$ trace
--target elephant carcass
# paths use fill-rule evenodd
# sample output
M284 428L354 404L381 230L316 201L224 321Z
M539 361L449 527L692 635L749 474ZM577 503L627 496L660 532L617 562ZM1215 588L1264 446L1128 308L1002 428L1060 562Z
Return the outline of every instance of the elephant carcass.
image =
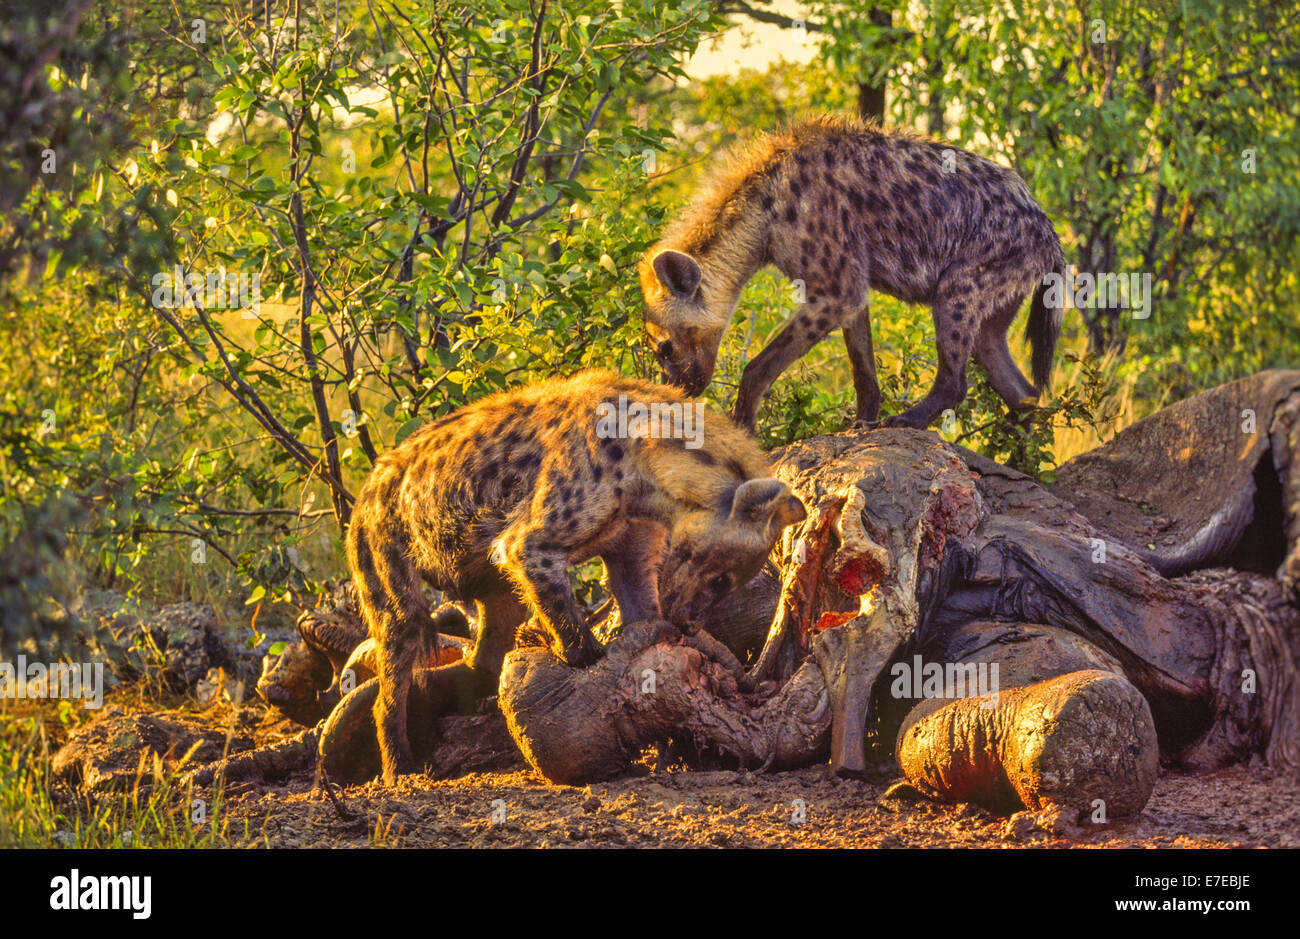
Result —
M1272 763L1296 765L1297 611L1286 581L1296 562L1296 403L1290 378L1263 376L1251 388L1208 392L1233 406L1250 396L1284 503L1272 519L1284 548L1280 575L1201 569L1171 580L1153 566L1151 544L1133 544L1075 510L1062 482L1051 493L1036 481L918 430L880 430L817 437L788 447L773 467L810 508L806 523L788 535L774 556L782 581L769 638L753 672L734 684L708 679L712 726L745 726L745 755L768 758L780 748L753 742L767 733L756 713L795 678L810 701L819 678L829 707L828 739L802 750L810 760L830 751L832 764L845 771L897 756L909 733L930 719L917 708L940 714L947 705L892 692L892 669L917 657L959 660L977 648L1002 649L1004 691L1040 684L1045 701L1065 686L1104 691L1114 708L1113 735L1131 750L1127 763L1116 761L1118 748L1095 750L1097 778L1123 770L1142 782L1115 797L1128 811L1140 806L1154 778L1154 742L1166 759L1192 766L1217 766L1259 752ZM513 701L529 698L529 720L513 725L526 752L582 750L580 732L563 746L547 742L546 701L583 713L600 705L570 690L577 682L552 676L546 695L528 695L525 687L540 670L532 663L503 677L500 700L509 717ZM1143 455L1129 470L1158 492L1160 475L1179 472L1180 455L1149 443L1182 439L1145 423L1103 448L1117 461L1129 446ZM1009 645L1053 631L1084 644L1105 667L1080 667L1057 641L1030 643L1039 652L1012 663ZM1148 419L1180 425L1224 418L1223 409L1193 398ZM564 771L569 779L614 773L621 757L609 756L584 768L580 754ZM629 753L642 741L634 729L615 720L607 724ZM686 685L700 685L707 654L674 674ZM640 701L651 712L664 702L662 728L678 727L667 697ZM1230 477L1205 471L1213 495ZM1046 721L1056 713L1040 701L1034 713ZM1221 563L1225 556L1208 553L1197 564ZM703 726L704 743L725 741ZM1060 479L1077 479L1068 463Z
M1271 370L1220 386L1176 403L1128 427L1108 443L1065 463L1049 488L1108 535L1137 549L1156 569L1168 576L1219 565L1275 575L1293 590L1300 582L1300 472L1291 465L1300 448L1300 370Z
M1066 654L1068 643L1039 642L1032 657L1005 661L1000 684L995 656L992 687L950 687L940 684L917 694L918 683L889 681L898 666L939 668L956 657L925 645L947 597L977 569L972 554L1002 519L991 515L976 473L957 451L929 432L879 431L865 435L816 438L788 448L776 470L812 508L801 551L808 568L787 567L798 586L784 595L768 645L755 671L760 678L790 651L796 661L805 645L827 680L832 709L831 765L836 771L855 771L896 754L908 775L935 795L984 801L993 806L1069 804L1082 808L1099 798L1119 814L1140 810L1155 784L1157 750L1154 722L1141 693L1119 672L1116 660ZM1081 749L1079 738L1101 737L1105 744ZM1085 523L1073 536L1087 544Z
M865 720L872 686L881 669L919 625L921 611L945 581L941 567L947 541L964 538L980 523L984 508L972 474L957 456L936 445L940 438L928 432L881 430L866 436L821 437L788 449L775 472L793 487L809 508L809 518L793 542L782 568L788 572L773 627L752 676L757 682L788 673L793 663L811 652L828 684L832 711L831 764L838 771L865 770Z

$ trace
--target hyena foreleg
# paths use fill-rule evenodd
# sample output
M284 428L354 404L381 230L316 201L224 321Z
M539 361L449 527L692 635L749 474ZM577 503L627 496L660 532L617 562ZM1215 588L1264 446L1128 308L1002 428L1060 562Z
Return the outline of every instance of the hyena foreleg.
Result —
M791 320L744 369L733 416L736 423L749 430L753 431L762 398L788 366L803 356L834 327L840 325L842 314L841 304L822 300L811 300L798 308Z
M374 710L385 784L392 785L397 774L417 771L407 731L407 702L415 664L424 659L424 651L436 638L418 574L406 551L406 541L390 532L373 533L356 515L349 533L348 547L359 607L377 646L379 693Z
M572 592L568 578L568 551L552 542L547 532L533 527L518 524L506 530L498 539L500 554L499 566L519 589L524 599L538 615L543 625L557 641L563 661L572 666L586 666L599 658L602 650L586 625L586 618Z
M621 620L624 625L660 618L661 610L657 579L668 535L662 526L649 523L632 523L616 543L602 555L605 565L609 587L619 607Z

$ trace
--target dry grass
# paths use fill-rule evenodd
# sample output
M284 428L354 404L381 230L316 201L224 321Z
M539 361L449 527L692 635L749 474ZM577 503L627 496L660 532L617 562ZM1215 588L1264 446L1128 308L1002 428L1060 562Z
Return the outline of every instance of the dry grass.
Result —
M1116 353L1107 353L1099 362L1100 372L1108 378L1109 390L1095 424L1090 426L1069 427L1062 419L1055 424L1052 450L1058 464L1062 464L1107 442L1123 429L1167 404L1167 394L1158 400L1145 400L1140 402L1135 392L1139 376L1136 370L1126 367ZM1083 365L1059 357L1051 380L1053 388L1069 387L1080 382Z
M10 706L0 713L0 848L103 848L148 847L183 848L250 846L265 844L265 835L248 816L232 823L227 814L225 792L220 786L197 797L191 784L185 777L186 759L167 769L159 757L142 754L130 789L93 796L78 796L52 776L51 757L69 728L56 702L32 702L20 712Z

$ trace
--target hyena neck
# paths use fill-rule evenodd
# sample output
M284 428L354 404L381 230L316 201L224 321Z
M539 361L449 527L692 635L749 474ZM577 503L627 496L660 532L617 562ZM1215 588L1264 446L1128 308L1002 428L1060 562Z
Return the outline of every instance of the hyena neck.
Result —
M717 512L728 505L737 487L746 480L768 475L767 459L749 437L724 416L706 412L703 437L706 445L697 450L686 449L680 440L647 440L642 443L640 464L645 475L648 493L660 512L675 521L683 515L704 510Z
M763 265L764 250L761 246L744 252L733 250L720 252L716 251L699 259L704 275L702 279L708 306L713 318L728 324L737 306L743 288Z
M710 318L725 326L729 321L745 285L768 260L768 213L760 208L760 200L755 193L739 205L733 203L717 206L706 203L698 206L681 219L659 244L659 249L674 249L690 255L701 265L702 286Z

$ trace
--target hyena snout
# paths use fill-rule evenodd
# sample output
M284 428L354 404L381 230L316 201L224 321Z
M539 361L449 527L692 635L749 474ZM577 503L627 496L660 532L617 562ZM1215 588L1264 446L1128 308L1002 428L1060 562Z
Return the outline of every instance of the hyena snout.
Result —
M659 358L664 383L680 388L688 395L694 397L700 395L707 388L712 376L712 368L707 368L697 359L686 357L678 359L672 357L670 344L670 353Z
M665 383L678 387L692 397L699 396L708 386L714 374L721 337L721 332L700 330L689 330L673 336L656 347L656 355L662 370Z
M718 347L729 316L717 316L710 310L702 283L702 269L695 258L678 251L666 250L642 260L639 270L645 307L645 327L663 374L665 383L679 387L692 397L703 393L713 375Z
M730 506L716 512L706 510L692 513L678 524L672 533L668 552L660 575L659 590L663 614L671 623L685 627L700 622L709 609L752 578L763 565L784 528L806 518L806 508L784 483L774 479L757 479L742 483L735 491Z

